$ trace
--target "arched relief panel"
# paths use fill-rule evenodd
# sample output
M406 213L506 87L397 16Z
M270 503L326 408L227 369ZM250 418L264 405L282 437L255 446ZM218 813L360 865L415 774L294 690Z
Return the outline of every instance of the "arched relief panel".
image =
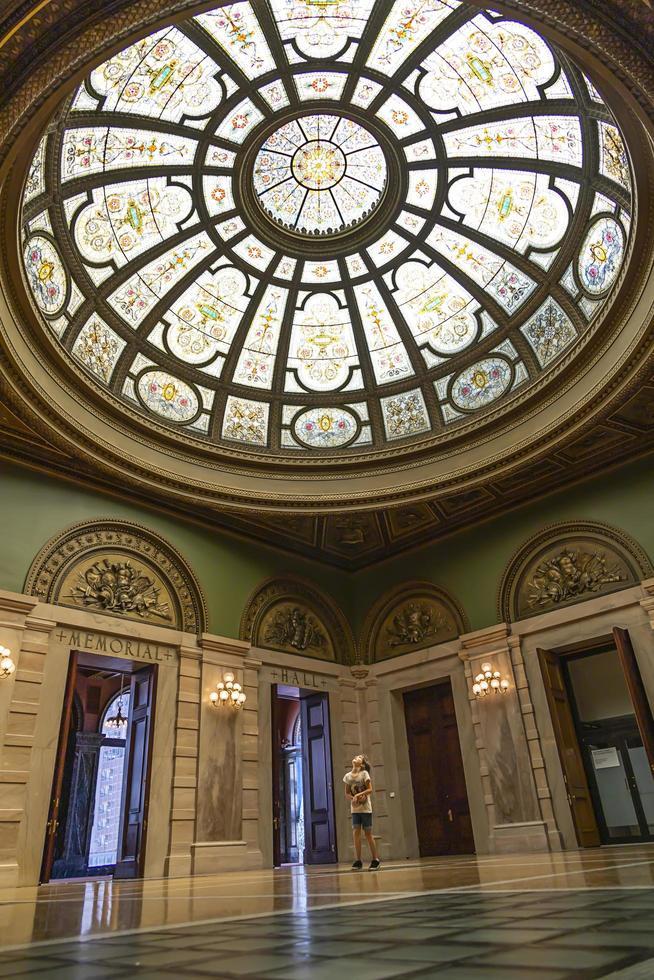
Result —
M200 634L206 630L206 609L203 595L194 573L182 556L164 539L136 523L100 519L71 526L48 541L35 558L27 574L24 591L46 602L134 620Z
M592 597L625 589L653 575L653 567L649 557L635 540L622 531L609 525L596 522L565 522L544 528L515 553L504 572L498 596L498 613L502 622L515 621L587 600Z
M361 642L361 652L367 662L379 661L435 645L456 638L470 629L465 612L457 601L445 591L427 582L408 582L385 594L369 611L364 624Z
M257 647L342 663L352 663L354 659L354 643L350 627L342 613L330 597L303 581L289 577L266 580L250 597L241 620L240 638Z

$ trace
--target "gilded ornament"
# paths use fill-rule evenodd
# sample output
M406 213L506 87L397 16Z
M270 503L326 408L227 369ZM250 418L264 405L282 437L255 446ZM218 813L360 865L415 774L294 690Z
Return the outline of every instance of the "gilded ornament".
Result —
M289 647L302 652L312 649L320 650L326 646L327 639L318 621L312 616L298 607L286 610L279 610L267 628L264 635L265 641L283 647Z
M133 566L131 562L113 562L106 558L96 562L79 574L77 583L66 597L86 607L99 608L105 611L119 614L135 613L142 618L155 618L169 621L173 618L168 602L160 602L161 588L156 585L154 579L145 573L142 568Z
M596 593L606 585L627 580L626 576L615 562L610 562L607 553L565 549L557 555L541 563L533 576L527 583L529 605L533 607L555 604L589 593Z
M256 647L270 647L321 659L349 663L354 662L354 643L348 623L336 605L331 599L303 581L292 578L279 578L266 581L253 593L245 607L241 621L240 638L249 642Z
M411 601L398 614L393 617L392 626L386 628L387 640L387 645L391 647L418 644L452 626L451 622L447 616L433 606Z
M128 618L154 620L190 633L202 633L206 627L206 612L202 592L193 572L181 556L166 541L142 526L125 521L98 520L72 526L48 541L34 559L26 578L24 591L48 603L79 607Z

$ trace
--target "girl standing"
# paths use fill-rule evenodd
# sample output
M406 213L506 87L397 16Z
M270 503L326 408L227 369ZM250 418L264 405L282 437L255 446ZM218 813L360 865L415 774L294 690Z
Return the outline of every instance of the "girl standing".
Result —
M352 770L343 777L346 799L349 799L352 818L353 839L356 858L351 867L359 871L362 867L361 852L361 832L363 828L372 859L369 868L370 872L381 867L372 831L372 803L371 798L373 789L370 773L370 766L365 756L361 754L356 756L352 761Z

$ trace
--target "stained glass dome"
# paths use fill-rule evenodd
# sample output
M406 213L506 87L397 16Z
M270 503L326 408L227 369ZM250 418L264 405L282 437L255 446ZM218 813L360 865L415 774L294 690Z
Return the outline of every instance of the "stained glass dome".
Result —
M558 372L592 334L619 278L629 241L632 206L630 163L618 125L589 77L529 27L459 0L251 0L205 12L143 38L91 71L42 138L25 185L22 228L25 277L43 324L89 381L138 415L184 432L189 439L287 457L354 454L434 440L524 395Z

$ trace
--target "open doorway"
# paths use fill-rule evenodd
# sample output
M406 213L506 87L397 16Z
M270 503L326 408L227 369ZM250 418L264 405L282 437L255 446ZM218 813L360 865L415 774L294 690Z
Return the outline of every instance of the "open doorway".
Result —
M135 877L142 875L145 850L152 727L156 678L156 665L139 666L127 661L73 652L70 662L63 708L40 881L100 876Z
M616 630L613 636L595 644L559 651L539 651L542 669L570 806L578 841L581 846L646 842L654 840L654 780L652 773L654 734L652 716L627 630Z
M328 694L280 684L272 686L273 805L273 862L275 866L302 864L324 864L337 862L333 796L333 786Z

